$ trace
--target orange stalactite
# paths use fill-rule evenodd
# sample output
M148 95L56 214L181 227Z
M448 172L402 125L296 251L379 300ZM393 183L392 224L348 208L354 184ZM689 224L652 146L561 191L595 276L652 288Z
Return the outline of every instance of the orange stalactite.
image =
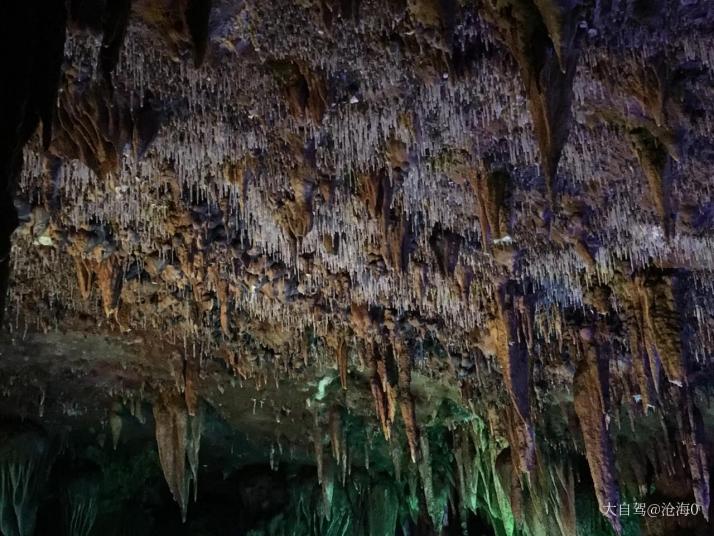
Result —
M618 510L620 498L611 439L609 434L607 422L607 413L609 405L608 388L608 356L598 344L601 335L588 328L582 328L581 335L584 355L575 375L574 386L574 404L585 446L586 455L595 489L597 500L601 510L617 534L621 534L622 528Z
M414 398L411 392L411 358L407 348L403 341L395 338L392 345L393 351L395 353L398 367L398 379L399 405L404 426L412 462L415 463L419 460L419 429L416 416L415 403Z
M94 272L88 265L88 261L78 256L73 256L80 294L83 300L88 301L91 295L94 276Z
M183 403L169 397L163 397L154 407L155 432L160 462L166 481L174 499L178 504L181 510L183 519L185 520L187 511L189 490L189 481L187 477L186 457L188 433L188 416Z
M387 441L389 441L391 437L391 426L387 416L385 397L378 379L373 377L370 380L371 391L375 406L375 410L384 436Z
M105 314L108 318L117 311L120 299L123 280L123 272L116 257L110 257L100 262L96 271L97 279L101 294L103 307Z
M338 369L341 386L343 390L346 390L348 385L347 381L348 367L348 350L346 342L342 339L338 345L336 355Z
M529 326L529 313L525 312L526 306L524 300L512 294L508 289L508 285L504 283L498 291L497 314L492 324L491 329L496 346L496 356L499 362L507 389L516 415L514 435L516 442L515 447L517 455L514 459L518 462L519 469L523 474L533 469L535 452L535 440L530 418L529 381L530 377L528 356Z
M184 398L189 415L196 416L199 401L198 396L200 377L200 356L189 355L184 358Z
M368 350L369 354L370 378L370 387L375 406L375 410L385 439L389 441L391 437L391 426L394 419L390 417L389 402L388 398L384 388L385 385L386 371L380 374L380 368L384 370L384 362L377 357L376 349L371 344Z
M651 371L657 389L660 366L664 371L665 375L669 381L681 386L687 384L687 373L682 349L681 330L681 322L675 303L671 278L667 278L636 276L634 280L634 291L639 301L641 329L644 344L649 358Z
M335 361L339 376L340 384L343 390L347 390L348 384L348 347L346 339L343 334L332 333L328 333L325 338L326 343L335 357Z

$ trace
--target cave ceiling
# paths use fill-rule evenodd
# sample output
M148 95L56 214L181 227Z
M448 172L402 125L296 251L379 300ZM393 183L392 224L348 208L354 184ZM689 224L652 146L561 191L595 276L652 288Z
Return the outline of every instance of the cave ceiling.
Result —
M60 436L106 470L111 449L157 449L153 462L178 523L207 500L194 489L203 467L223 467L224 475L255 464L308 468L319 489L308 534L458 534L480 521L497 535L711 534L709 473L714 455L713 371L714 333L714 3L707 0L172 0L27 2L2 8L4 60L0 279L6 280L4 328L0 341L0 410L8 453L29 437L48 451ZM344 504L354 471L354 487L383 495L400 508L361 521ZM621 513L624 503L696 504L698 515L647 519ZM11 522L0 506L0 534L30 536L20 521L43 509L27 499ZM239 534L304 534L274 519L271 523L242 519ZM265 502L288 509L285 497ZM374 481L377 472L400 485Z

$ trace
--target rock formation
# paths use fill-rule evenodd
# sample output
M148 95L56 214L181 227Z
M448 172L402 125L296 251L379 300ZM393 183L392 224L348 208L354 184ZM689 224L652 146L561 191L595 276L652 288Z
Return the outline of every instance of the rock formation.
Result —
M343 0L247 1L216 0L29 0L0 7L1 64L0 123L0 309L4 315L0 354L0 414L28 417L77 446L58 456L68 468L91 462L106 469L93 506L77 518L77 534L114 517L151 526L139 512L164 511L136 491L110 505L105 494L137 489L140 471L165 475L158 502L174 500L189 531L201 532L188 495L219 509L221 494L239 497L245 513L234 525L250 534L562 534L707 534L711 528L712 382L714 200L712 194L714 88L714 6L705 0ZM30 534L16 521L37 516L41 531L56 505L51 492L37 508L24 497L12 522L0 515L3 534ZM621 515L626 504L690 504L689 513L652 519ZM199 473L213 485L196 488Z

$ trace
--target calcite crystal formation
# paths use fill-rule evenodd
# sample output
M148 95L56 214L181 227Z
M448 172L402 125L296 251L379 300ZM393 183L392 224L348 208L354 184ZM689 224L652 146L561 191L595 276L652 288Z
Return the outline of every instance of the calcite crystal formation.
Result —
M3 82L0 151L0 263L8 347L22 338L101 336L128 347L137 376L131 378L115 363L101 369L115 379L105 418L120 445L124 408L137 398L151 401L160 466L185 519L198 476L199 454L206 405L239 428L266 429L253 418L266 399L242 420L217 403L227 389L255 389L282 401L270 426L313 457L321 492L311 507L322 521L295 519L309 533L395 534L397 525L411 535L467 530L476 515L494 534L667 534L710 529L710 473L713 451L714 253L714 3L704 0L292 0L190 0L28 1L2 9ZM698 514L665 521L621 517L623 503L666 501L695 504ZM402 488L358 482L373 449ZM372 494L404 507L363 520L345 504L371 506ZM288 423L307 410L312 430L297 434ZM356 438L355 427L370 430L368 443ZM317 386L308 400L296 386Z

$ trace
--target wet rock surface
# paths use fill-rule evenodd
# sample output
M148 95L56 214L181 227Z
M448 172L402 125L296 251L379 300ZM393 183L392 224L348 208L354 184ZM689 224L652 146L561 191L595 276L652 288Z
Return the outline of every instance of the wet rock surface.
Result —
M714 5L700 1L466 0L240 2L229 0L71 1L3 8L3 66L8 82L2 84L0 277L8 285L0 360L0 432L1 534L41 534L54 512L66 511L67 533L283 534L709 534L714 412L711 405L714 280L713 144ZM634 503L696 505L696 514L641 516L621 509ZM165 477L150 485L139 473Z

